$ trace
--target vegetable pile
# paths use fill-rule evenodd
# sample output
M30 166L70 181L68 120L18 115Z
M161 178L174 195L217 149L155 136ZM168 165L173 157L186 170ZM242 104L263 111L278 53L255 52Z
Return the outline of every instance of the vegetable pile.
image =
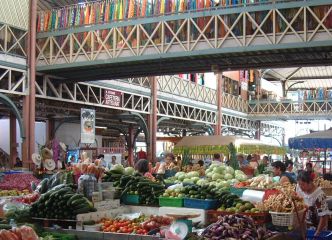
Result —
M274 186L274 184L271 177L268 175L259 175L259 176L252 178L247 181L250 185L248 186L251 187L261 189L272 189Z
M0 184L0 189L4 190L8 190L17 189L22 191L26 189L32 190L31 189L31 182L37 183L40 181L31 174L25 173L19 173L17 174L9 174L4 176L2 181Z
M158 200L159 196L163 194L165 190L165 188L163 184L156 182L151 181L146 178L139 176L131 176L123 175L118 182L115 182L113 186L121 188L123 189L121 196L128 194L140 195L140 203L149 205L158 204Z
M35 202L39 199L39 194L35 192L36 193L29 194L15 199L16 202L19 202L30 205L31 204Z
M3 240L37 240L39 239L35 231L30 227L27 226L23 226L19 228L15 228L11 230L1 230L0 233L0 239Z
M32 187L35 192L42 194L47 192L48 190L53 188L61 184L72 184L74 183L73 179L73 175L72 172L59 172L55 174L50 178L48 179L46 178L44 179L38 184L39 185L34 187L34 184L32 184Z
M42 194L38 201L32 204L30 212L32 217L44 218L53 219L75 219L77 214L87 213L88 212L95 211L91 202L81 194L74 193L71 187L69 187L66 185L59 185L50 190L46 193Z
M212 224L204 230L202 236L206 239L212 240L233 238L234 239L259 240L269 239L274 234L271 232L267 232L262 228L256 229L255 225L252 219L249 217L235 214L237 215L227 215L220 218L216 223Z
M314 184L315 182L316 186L322 187L320 188L332 188L332 182L328 180L324 180L323 178L319 177L318 177L314 180Z
M18 196L25 195L30 193L28 189L22 190L24 191L20 191L18 190L15 189L11 190L0 190L0 197L9 196Z

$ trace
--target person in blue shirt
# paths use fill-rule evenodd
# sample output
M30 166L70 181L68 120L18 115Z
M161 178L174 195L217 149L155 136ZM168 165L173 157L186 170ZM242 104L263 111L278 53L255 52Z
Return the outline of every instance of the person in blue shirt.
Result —
M294 165L292 161L290 160L286 160L285 163L286 169L286 173L288 173L290 177L292 177L295 182L296 182L297 178L296 174L295 173L294 171L293 173L293 165Z
M244 159L244 158L243 154L239 154L238 156L237 154L237 159L239 163L240 168L241 167L250 165L249 164L249 161Z

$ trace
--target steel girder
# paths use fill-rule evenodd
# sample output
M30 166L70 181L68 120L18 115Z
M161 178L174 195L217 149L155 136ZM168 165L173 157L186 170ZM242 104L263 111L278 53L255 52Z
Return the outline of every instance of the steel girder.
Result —
M317 100L295 101L253 101L249 102L248 113L251 119L256 120L274 120L309 119L331 119L332 109L332 99L327 99L325 100Z
M7 54L12 55L23 57L27 57L26 49L27 35L27 31L16 27L11 26L7 24L3 23L0 22L0 52Z
M87 81L93 78L106 79L122 78L129 76L165 75L167 72L172 74L178 71L185 72L196 71L200 72L209 71L214 64L219 65L220 69L274 65L317 64L325 59L320 56L317 60L318 49L311 53L305 49L325 48L332 48L332 36L331 29L324 23L332 10L331 0L311 0L305 1L266 4L224 9L213 9L173 15L108 23L42 33L38 34L37 46L38 56L38 70L58 74L64 77ZM314 10L318 6L328 6L327 10L322 17ZM96 67L103 69L96 74ZM198 22L204 22L203 26L199 26ZM321 49L322 55L327 49ZM255 17L258 12L262 17ZM296 55L302 51L301 57ZM290 53L294 58L287 57ZM235 59L232 55L238 54Z

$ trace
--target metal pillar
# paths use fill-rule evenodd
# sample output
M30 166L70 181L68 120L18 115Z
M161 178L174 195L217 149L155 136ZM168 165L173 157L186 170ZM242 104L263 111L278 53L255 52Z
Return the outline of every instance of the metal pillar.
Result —
M28 116L29 120L28 119L29 125L29 135L26 136L29 138L28 144L29 142L28 149L28 158L29 163L31 154L35 152L35 90L36 68L36 30L37 8L37 0L30 0L30 15L28 41L28 45L29 49L28 54L29 81L29 112Z
M48 142L53 139L54 139L55 133L55 121L52 119L48 119L46 122L46 142Z
M151 107L148 124L149 125L150 139L150 144L148 152L148 160L151 162L155 161L156 155L156 145L157 137L156 139L157 127L157 81L154 76L150 78L151 94L151 102L150 100Z
M128 145L128 165L130 166L134 166L134 140L135 142L134 135L134 129L132 125L130 125L129 128L127 143Z
M222 92L223 92L222 88L223 82L222 73L216 73L217 91L217 124L215 128L215 135L221 135L222 123Z
M261 121L257 121L257 127L255 133L255 139L260 140L261 138Z
M29 166L29 160L31 156L30 154L29 156L29 143L31 139L30 136L29 131L30 133L29 122L29 96L25 96L23 99L23 116L24 132L25 130L24 135L27 136L23 139L22 146L22 157L23 167L28 168Z
M14 114L12 113L10 113L10 167L12 167L15 165L17 154L17 146L16 129L16 118Z

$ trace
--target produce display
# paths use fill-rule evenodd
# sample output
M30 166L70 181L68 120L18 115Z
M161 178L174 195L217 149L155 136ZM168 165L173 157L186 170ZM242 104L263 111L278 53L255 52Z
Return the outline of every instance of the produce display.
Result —
M265 189L270 189L274 188L275 184L273 183L272 178L268 175L261 175L252 178L246 181L251 185L248 186L252 188Z
M247 180L247 176L240 170L234 170L232 167L224 165L225 164L211 164L209 168L206 171L206 177L212 180L212 181L223 180L229 181L233 184L238 182Z
M12 189L14 190L0 190L0 197L13 196L20 196L29 194L31 192L27 189L25 189L21 191L16 189Z
M89 163L91 164L84 163L80 163L73 165L72 169L75 176L77 176L85 174L92 174L98 179L102 176L105 170L104 168L99 165L100 163L98 160L94 162L96 163Z
M72 172L59 172L55 174L50 178L47 178L43 179L36 187L33 183L32 185L32 189L36 192L41 194L45 193L49 190L61 184L73 184L74 182L73 176Z
M213 186L204 186L192 185L190 186L186 186L181 189L181 193L183 194L185 198L200 199L213 199L217 200L221 198L224 194L228 193L228 192L221 189L219 189Z
M287 186L289 187L279 188L280 189L276 193L271 195L265 200L264 200L263 204L258 204L257 207L262 211L266 211L279 212L286 213L295 212L295 208L299 211L305 208L306 206L303 199L297 195L298 194L294 191L294 187L291 185Z
M150 180L144 177L138 176L132 176L125 175L121 176L120 181L114 182L114 186L118 187L122 189L122 193L121 195L122 197L126 195L127 194L134 195L138 195L140 200L140 203L143 204L149 205L158 204L158 200L159 196L163 194L165 190L165 186L163 184L156 182Z
M138 218L132 220L116 219L102 219L101 222L102 225L101 228L103 232L110 232L123 233L136 234L145 235L150 231L156 229L157 229L163 226L167 226L171 224L172 220L171 218L160 216L154 216L146 217L143 215Z
M15 199L16 202L19 202L30 205L31 204L35 202L39 199L40 196L39 193L35 192L36 193L29 194Z
M220 218L216 223L212 224L205 229L202 235L203 239L236 239L257 240L263 240L271 237L275 234L262 228L256 228L255 224L251 218L246 216L236 214L234 215L227 215Z
M135 174L135 171L133 167L128 167L124 168L122 165L118 164L115 164L111 169L111 170L105 172L103 178L102 176L102 181L105 182L115 182L119 181L122 176L122 175L126 175L131 176Z
M324 180L323 178L319 177L317 177L314 181L314 183L318 186L322 188L332 188L332 182L328 180Z
M41 195L38 201L32 204L30 212L32 217L54 219L75 219L77 214L87 213L88 212L95 211L91 202L86 198L83 195L73 192L72 188L65 185L59 185L45 193Z
M1 182L0 185L0 189L3 190L18 190L22 191L28 189L31 191L31 184L32 182L36 184L40 183L38 182L40 181L31 174L27 173L18 173L16 174L8 174L3 177Z
M174 177L171 177L164 180L165 183L168 184L184 183L187 184L196 184L200 179L200 173L197 171L191 171L189 172L177 172Z
M9 230L4 230L6 229L0 230L0 239L3 240L39 240L39 238L36 233L31 227L27 226L21 226L23 227L16 228Z
M186 173L194 171L198 172L200 176L205 176L205 170L204 166L200 166L199 164L195 164L192 166L189 165L182 167L182 171Z

